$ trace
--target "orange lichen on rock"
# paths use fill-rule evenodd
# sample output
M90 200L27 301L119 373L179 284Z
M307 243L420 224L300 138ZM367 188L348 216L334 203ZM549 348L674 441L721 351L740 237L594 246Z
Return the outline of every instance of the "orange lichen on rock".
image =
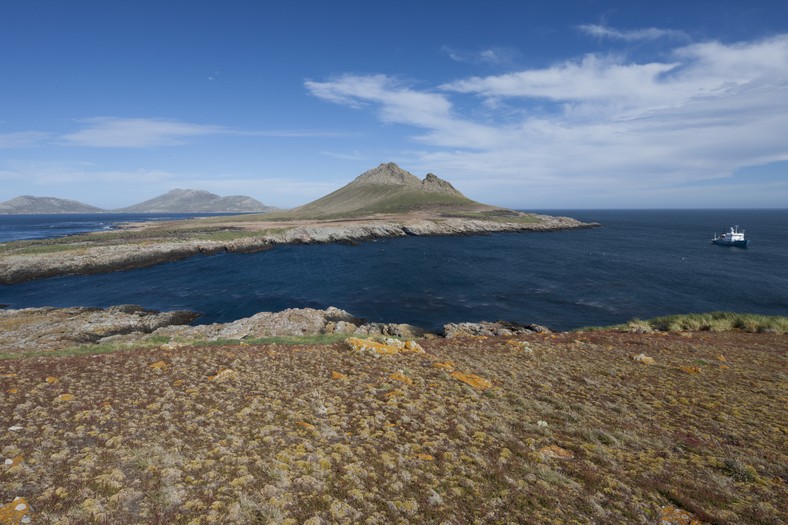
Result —
M559 459L566 460L574 458L574 454L570 451L556 445L550 445L540 449L539 451L542 456L546 458Z
M434 461L434 456L430 454L422 453L417 453L416 456L419 459L426 461Z
M632 358L633 361L643 363L641 364L651 365L655 364L655 359L642 353L633 357Z
M17 525L31 523L31 518L30 516L31 510L25 498L21 497L16 497L14 500L0 507L0 524L5 525Z
M13 467L19 464L24 460L24 456L20 455L14 456L16 457L6 459L4 463L8 468Z
M333 371L332 374L332 379L339 380L344 380L348 378L348 376L339 372Z
M154 370L160 370L164 369L168 367L168 364L164 361L160 360L150 364L149 367L150 368Z
M473 374L467 374L457 371L452 372L451 376L456 379L467 384L476 389L485 390L493 386L490 381L480 377L480 376Z
M671 506L666 506L661 508L660 525L703 525L703 522L687 511Z
M371 339L363 339L352 337L345 340L345 343L352 349L359 352L371 353L375 355L393 355L401 353L424 353L423 349L417 342L410 340L405 342L395 339L388 338L383 342L375 341Z
M66 402L68 401L72 401L76 398L73 394L69 393L64 393L62 394L61 394L55 398L55 401L62 401Z
M431 365L435 367L452 371L453 370L454 370L455 363L452 361L448 361L444 362L436 362Z
M211 381L222 382L230 380L234 380L238 378L238 374L235 370L229 369L224 369L211 376L208 379Z
M401 382L409 385L413 385L414 383L412 379L406 376L401 372L397 372L389 376L390 378Z
M685 372L689 374L700 374L701 370L699 366L684 366L680 367L680 369Z

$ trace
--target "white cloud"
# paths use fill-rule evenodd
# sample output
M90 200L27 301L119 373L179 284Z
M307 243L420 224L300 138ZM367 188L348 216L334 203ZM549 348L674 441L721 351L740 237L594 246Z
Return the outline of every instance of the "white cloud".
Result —
M443 94L418 91L404 86L394 78L384 75L344 75L327 82L306 81L305 85L312 94L322 99L356 108L362 108L371 103L379 103L381 119L387 122L407 123L422 126L438 126L449 119L451 105Z
M472 185L477 184L487 193L494 184L527 188L529 192L627 192L644 196L662 189L696 181L725 178L738 168L788 159L788 143L784 140L788 113L788 34L768 39L734 44L712 42L684 45L674 50L666 61L633 62L620 55L590 55L541 69L531 69L500 75L462 79L430 89L415 89L384 75L348 75L324 82L311 82L306 85L317 97L356 108L375 108L382 121L410 125L419 130L410 137L428 147L415 154L426 168ZM507 114L495 111L502 106ZM462 106L454 102L462 96ZM473 182L483 177L487 183Z
M457 127L458 117L453 114L452 105L445 94L425 91L418 91L404 85L395 78L379 74L366 76L362 75L344 75L327 82L306 81L305 85L312 94L322 99L360 109L375 104L378 109L378 116L385 123L405 124L428 130L427 134L416 138L420 141L440 145L449 145L458 143L471 147L481 147L485 144L490 144L501 138L494 128L465 121L461 127Z
M225 129L219 126L194 124L159 118L148 119L142 118L95 117L80 120L86 127L78 131L62 135L59 140L62 144L74 146L91 147L140 148L159 146L167 146L183 144L185 138L220 133Z
M654 40L664 38L668 38L685 40L689 38L686 33L676 30L653 28L644 28L628 30L621 30L598 24L585 24L577 27L584 33L600 38L605 38L628 41L635 41Z

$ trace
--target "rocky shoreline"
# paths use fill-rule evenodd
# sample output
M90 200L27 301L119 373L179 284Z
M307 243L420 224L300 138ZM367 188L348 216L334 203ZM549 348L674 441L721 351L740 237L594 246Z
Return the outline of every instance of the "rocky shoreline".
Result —
M160 341L187 343L231 340L236 341L252 340L269 337L336 335L367 337L429 338L442 336L448 339L469 336L508 336L532 333L549 333L550 329L537 325L524 325L508 322L453 323L445 325L442 333L432 333L414 325L404 324L371 322L334 307L321 310L309 308L284 310L277 312L263 312L230 322L199 325L189 324L199 317L198 313L183 310L164 312L149 310L137 305L119 305L104 309L85 307L58 308L50 307L18 309L0 309L0 352L19 354L46 352L87 345L112 344L129 345Z
M67 238L53 249L39 253L26 251L24 241L19 249L7 248L0 252L0 284L8 285L36 279L72 274L88 274L135 269L183 259L200 254L212 254L224 252L238 252L247 253L263 251L284 244L354 243L375 239L411 236L441 236L486 234L505 232L538 232L597 227L597 223L584 223L568 217L532 215L533 222L511 222L456 218L419 218L397 221L372 218L354 221L315 221L278 228L261 229L261 224L254 225L259 231L259 236L251 229L248 235L227 241L207 240L160 240L153 241L135 240L102 244L101 234L96 234L82 244L70 245Z

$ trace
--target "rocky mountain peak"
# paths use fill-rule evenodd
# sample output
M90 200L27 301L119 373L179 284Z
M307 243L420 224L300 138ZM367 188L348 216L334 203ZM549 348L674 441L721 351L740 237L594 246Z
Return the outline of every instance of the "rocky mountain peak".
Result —
M454 188L449 182L442 179L431 173L428 173L425 178L421 183L423 190L428 192L439 193L444 193L462 195L459 191Z
M379 164L381 165L365 172L355 179L354 184L374 184L406 186L412 189L434 193L445 193L461 196L463 195L448 182L438 177L432 173L428 173L423 181L409 172L401 168L393 162Z
M415 176L392 162L381 164L377 167L367 171L358 176L354 182L372 184L400 185L417 186L422 182Z

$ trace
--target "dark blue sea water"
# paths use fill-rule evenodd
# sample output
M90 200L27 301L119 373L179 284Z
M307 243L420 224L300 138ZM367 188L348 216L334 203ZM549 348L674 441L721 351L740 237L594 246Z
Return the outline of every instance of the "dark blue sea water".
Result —
M92 276L68 276L0 287L0 302L15 308L44 305L61 306L79 305L102 306L132 303L159 310L190 309L203 313L198 322L224 322L266 311L288 308L336 306L373 321L407 322L435 330L449 321L505 320L543 324L559 331L587 325L602 325L667 314L726 310L788 316L788 210L662 210L614 211L580 210L555 213L602 223L603 228L547 233L496 234L487 236L386 239L357 245L283 246L263 253L204 256L144 269ZM749 249L719 247L709 243L713 234L738 223L751 241Z
M91 214L60 214L0 215L0 242L5 242L26 239L37 239L62 236L93 231L112 229L116 224L124 222L139 222L173 220L204 216L226 215L227 214L192 213L151 214L146 213L95 213Z

